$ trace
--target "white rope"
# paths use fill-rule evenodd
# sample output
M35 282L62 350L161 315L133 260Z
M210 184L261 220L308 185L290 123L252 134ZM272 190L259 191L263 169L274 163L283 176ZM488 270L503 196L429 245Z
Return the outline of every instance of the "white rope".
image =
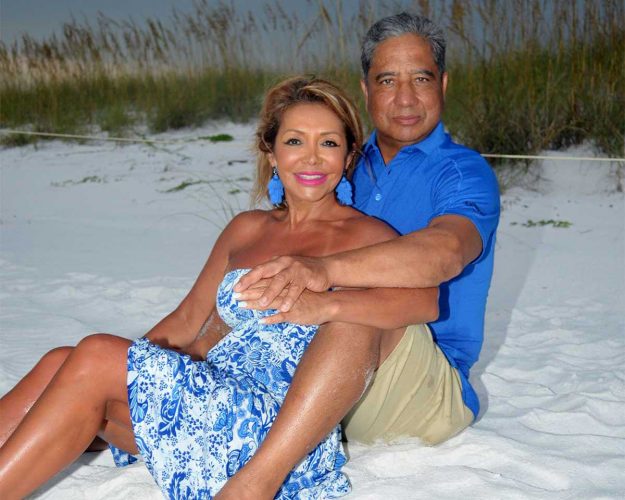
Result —
M109 137L102 137L82 135L38 132L2 129L0 133L5 134L21 134L33 136L51 137L73 139L99 141L122 142L153 144L180 144L200 141L206 139L198 137L194 138L168 139L164 140L156 139ZM592 157L570 156L523 155L486 153L481 156L488 158L518 159L537 160L579 161L612 162L625 163L625 158L611 157ZM215 141L214 143L218 142L223 145L222 141Z
M155 139L133 138L111 137L103 137L82 135L26 131L7 129L0 129L0 134L20 134L32 136L50 137L54 138L75 139L95 141L123 142L153 144L180 144L201 141L208 141L212 143L218 143L222 144L230 141L212 141L208 138L194 137L196 138L166 139Z
M525 155L503 154L482 154L483 157L492 158L517 159L544 160L580 161L614 162L620 162L625 163L625 158L603 157L560 156Z

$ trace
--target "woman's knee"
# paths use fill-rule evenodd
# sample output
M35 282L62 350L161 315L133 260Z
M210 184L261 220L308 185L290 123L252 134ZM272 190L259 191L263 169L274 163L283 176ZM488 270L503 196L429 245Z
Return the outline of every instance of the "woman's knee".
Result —
M52 370L50 371L56 372L61 366L65 361L71 353L74 348L69 346L63 346L52 349L42 356L38 364L38 367L47 371Z
M313 341L316 342L323 342L334 349L337 349L346 354L355 361L357 360L377 364L382 339L384 334L383 330L377 328L336 322L325 325L321 328Z
M91 372L101 368L106 368L106 359L110 351L114 349L115 341L115 337L108 334L97 333L88 336L82 339L73 350L72 357L73 362L82 365L85 370Z
M98 333L87 336L80 341L72 353L72 363L87 374L101 373L107 376L116 376L123 372L125 378L127 351L131 341L114 335Z

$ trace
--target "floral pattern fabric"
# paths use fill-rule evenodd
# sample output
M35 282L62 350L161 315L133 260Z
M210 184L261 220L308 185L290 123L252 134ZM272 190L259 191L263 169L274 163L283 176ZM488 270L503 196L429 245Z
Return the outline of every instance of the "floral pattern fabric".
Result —
M248 270L238 269L227 273L218 289L216 305L221 318L233 329L208 353L206 361L193 361L189 356L157 346L146 339L138 339L128 350L128 399L137 447L150 472L166 497L173 499L210 499L221 489L229 477L235 474L253 455L267 434L281 406L298 363L318 327L285 323L263 326L258 320L272 312L247 310L239 307L232 290L238 279ZM338 425L287 477L276 498L283 499L300 498L304 499L333 498L350 492L350 484L340 469L346 460L340 441L340 430ZM116 464L123 467L137 459L111 445Z

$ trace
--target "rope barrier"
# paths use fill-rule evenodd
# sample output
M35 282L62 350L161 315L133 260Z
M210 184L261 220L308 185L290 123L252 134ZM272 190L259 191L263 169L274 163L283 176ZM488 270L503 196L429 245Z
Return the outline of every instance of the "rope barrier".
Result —
M612 162L616 162L625 163L625 158L603 157L594 157L560 156L529 155L500 154L482 154L483 157L492 158L517 159L544 160L580 161Z
M134 138L112 137L104 137L70 134L53 133L26 131L7 129L0 129L0 134L21 134L31 136L52 137L50 138L72 139L96 141L121 142L134 143L157 144L169 145L174 144L181 144L202 141L207 141L215 144L219 142L222 146L225 141L212 141L208 138L197 137L195 138L169 139L154 139Z
M219 142L199 137L193 138L171 139L153 139L133 138L111 137L102 137L82 135L39 132L25 131L6 129L1 129L0 133L5 134L20 134L36 136L98 141L121 142L135 143L156 144L181 144L207 140L213 143ZM486 153L481 156L488 158L516 159L539 160L578 161L611 162L625 163L625 158L611 157L593 157L571 156L520 155L514 154L502 154ZM219 145L223 145L222 141Z

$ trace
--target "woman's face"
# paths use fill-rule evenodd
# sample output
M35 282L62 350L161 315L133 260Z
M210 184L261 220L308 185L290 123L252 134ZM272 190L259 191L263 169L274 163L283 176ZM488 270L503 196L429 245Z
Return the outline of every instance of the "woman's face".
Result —
M272 165L277 165L278 174L284 186L287 203L291 206L298 202L315 202L331 196L334 200L334 190L342 177L346 163L349 149L344 131L344 125L337 115L326 106L314 103L302 103L290 107L283 115L275 141L273 154L268 155Z

